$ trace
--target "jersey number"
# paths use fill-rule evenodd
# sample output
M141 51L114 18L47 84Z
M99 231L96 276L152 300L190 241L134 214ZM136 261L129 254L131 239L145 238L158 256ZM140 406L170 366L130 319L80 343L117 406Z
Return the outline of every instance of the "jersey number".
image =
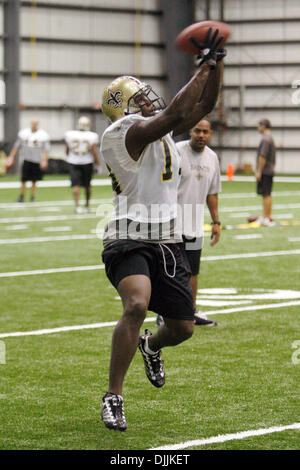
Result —
M71 151L76 155L80 155L78 154L85 155L90 152L91 149L90 144L87 140L82 141L83 144L85 144L85 150L81 151L80 150L80 141L75 139L72 142L71 147Z
M109 175L112 181L112 188L114 192L118 195L122 192L122 189L120 184L116 176L112 171L111 167L107 164L106 163L107 170L108 168Z
M164 150L164 170L161 175L161 178L163 182L171 180L173 176L172 165L172 157L171 153L170 148L167 142L163 137L161 140Z

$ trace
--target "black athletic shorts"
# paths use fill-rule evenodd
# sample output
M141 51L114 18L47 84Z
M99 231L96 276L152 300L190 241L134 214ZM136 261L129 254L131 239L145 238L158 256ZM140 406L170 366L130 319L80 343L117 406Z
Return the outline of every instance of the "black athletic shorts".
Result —
M257 194L260 195L271 195L273 179L273 176L271 175L262 174L262 177L260 181L258 182L257 183Z
M193 276L195 276L199 274L200 270L200 264L202 248L202 238L190 238L183 235L183 243L186 256L187 259L190 267L192 277Z
M40 164L25 160L24 161L22 166L21 177L21 181L23 182L30 181L35 182L43 179L43 173L40 167Z
M69 171L71 182L71 186L82 186L86 188L90 186L91 181L93 173L93 163L89 163L91 164L77 165L73 164L69 164Z
M171 318L181 320L192 320L194 317L194 312L192 291L190 283L190 271L185 256L182 243L167 244L159 243L151 243L129 240L119 240L105 248L102 254L102 258L105 265L107 277L116 289L121 280L127 276L141 274L147 276L151 281L151 296L148 309L167 318Z

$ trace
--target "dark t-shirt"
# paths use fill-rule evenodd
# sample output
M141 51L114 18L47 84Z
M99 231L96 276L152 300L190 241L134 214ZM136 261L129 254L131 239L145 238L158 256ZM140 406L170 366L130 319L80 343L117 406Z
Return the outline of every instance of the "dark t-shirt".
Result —
M260 155L266 158L266 162L264 167L262 173L268 175L274 175L274 171L276 159L276 149L274 141L271 135L272 134L263 134L263 136L258 148L257 157L257 162Z

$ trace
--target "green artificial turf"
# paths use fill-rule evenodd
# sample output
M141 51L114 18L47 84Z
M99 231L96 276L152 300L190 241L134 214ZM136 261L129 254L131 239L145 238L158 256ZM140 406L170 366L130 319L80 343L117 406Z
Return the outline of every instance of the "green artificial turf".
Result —
M204 439L215 436L300 422L299 405L300 363L292 363L293 342L300 340L300 304L268 309L269 304L300 300L300 293L297 299L256 300L250 305L265 306L260 310L243 310L231 313L213 314L219 325L215 328L196 327L193 338L176 347L163 349L166 372L166 385L161 389L155 389L146 378L140 352L136 354L126 377L123 393L128 429L125 433L107 431L100 418L101 398L107 389L111 338L114 326L26 336L0 338L6 348L5 363L0 364L0 449L61 449L140 450ZM106 277L104 269L85 271L4 277L0 277L0 334L117 321L122 313L121 303ZM300 250L300 241L289 241L300 237L300 226L287 225L261 228L223 229L219 244L214 247L209 246L209 236L205 240L198 289L236 289L236 295L243 296L275 291L300 291L300 254L275 255L279 251ZM14 189L0 189L0 240L93 234L98 222L95 212L100 200L112 200L111 187L93 187L92 217L75 217L73 204L60 206L57 201L73 200L69 188L38 188L37 203L20 207L12 204L19 192ZM1 273L101 265L102 240L92 238L85 240L74 240L0 244ZM232 181L223 183L223 194L231 197L220 197L220 217L224 226L246 224L246 213L260 213L261 199L254 195L254 183ZM203 446L193 446L188 449L263 449L274 450L299 449L300 435L298 429ZM273 216L275 220L300 221L299 185L295 183L275 183ZM230 259L207 260L206 257L248 253L256 256ZM207 313L235 306L201 306L204 296L199 292L199 307ZM46 207L38 203L52 200L59 211L40 211ZM45 227L71 227L66 231L48 232ZM241 235L261 234L261 238L235 239ZM155 332L156 325L151 321L144 326ZM7 228L23 224L28 227L19 230ZM52 216L53 220L39 220L44 216ZM65 220L55 220L55 216L66 216ZM240 212L243 216L231 217ZM205 221L210 222L207 212ZM148 317L156 316L150 311ZM269 256L258 255L268 252Z

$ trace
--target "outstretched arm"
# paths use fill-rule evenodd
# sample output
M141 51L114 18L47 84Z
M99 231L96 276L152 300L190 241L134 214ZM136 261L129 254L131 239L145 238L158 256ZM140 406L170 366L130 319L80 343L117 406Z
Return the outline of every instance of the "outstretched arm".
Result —
M128 152L134 160L138 160L142 152L146 145L159 139L176 128L185 121L193 110L195 104L200 100L206 85L210 72L210 68L207 63L203 63L198 71L191 79L175 96L167 108L162 111L157 115L145 120L142 120L131 126L126 135L126 145Z
M216 69L210 71L206 85L204 90L199 101L197 102L192 111L185 121L178 125L174 130L173 135L175 136L183 133L190 130L192 128L203 118L212 111L216 104L222 82L223 70L224 66L222 60L217 63Z

